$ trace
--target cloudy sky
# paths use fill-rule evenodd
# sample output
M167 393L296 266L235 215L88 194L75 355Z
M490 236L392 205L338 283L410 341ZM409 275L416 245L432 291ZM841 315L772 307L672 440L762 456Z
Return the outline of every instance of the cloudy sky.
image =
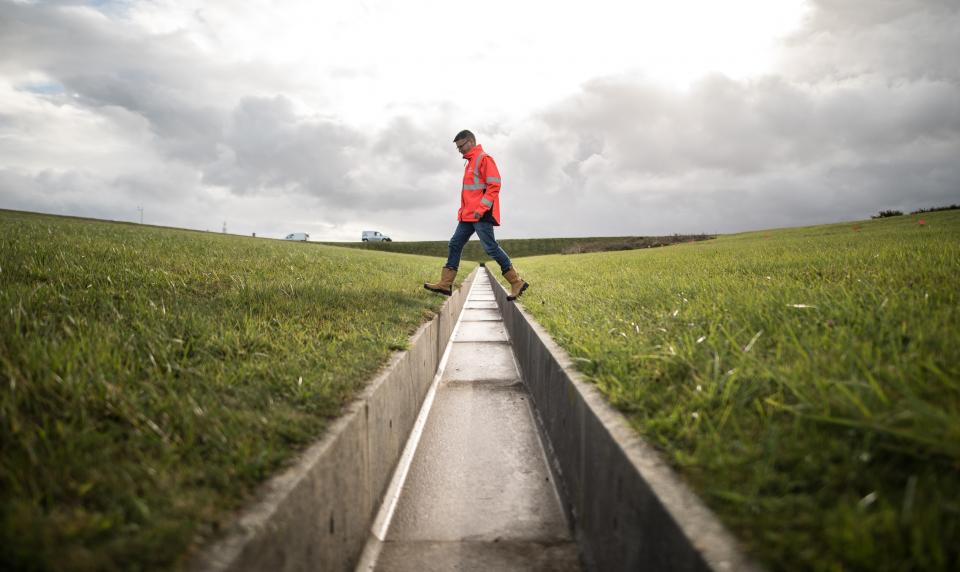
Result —
M504 180L500 237L600 236L732 231L859 219L886 208L912 209L960 202L960 3L955 0L708 0L551 2L416 0L271 1L179 0L78 2L0 1L0 207L135 222L142 206L146 223L217 231L278 237L294 231L309 232L313 240L357 240L362 229L379 229L399 240L446 240L454 227L463 163L451 141L457 130L469 128L498 163Z

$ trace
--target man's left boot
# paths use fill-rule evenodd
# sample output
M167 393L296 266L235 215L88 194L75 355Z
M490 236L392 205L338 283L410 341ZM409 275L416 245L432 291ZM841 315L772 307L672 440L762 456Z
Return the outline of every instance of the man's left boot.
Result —
M503 275L511 285L511 291L507 298L508 301L513 301L520 297L525 290L529 287L529 284L520 277L514 267L512 267L507 271Z

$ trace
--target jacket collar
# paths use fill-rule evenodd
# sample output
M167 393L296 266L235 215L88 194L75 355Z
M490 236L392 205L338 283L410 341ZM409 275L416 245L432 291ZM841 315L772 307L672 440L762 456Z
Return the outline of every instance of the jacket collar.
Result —
M479 143L469 150L464 156L465 159L472 159L482 152L483 152L482 146Z

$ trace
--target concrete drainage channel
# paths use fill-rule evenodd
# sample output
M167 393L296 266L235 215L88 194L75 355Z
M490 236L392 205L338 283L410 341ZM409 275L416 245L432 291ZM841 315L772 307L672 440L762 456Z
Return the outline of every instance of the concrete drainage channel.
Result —
M578 551L566 519L536 425L534 413L501 318L492 286L485 272L476 277L425 404L377 518L357 570L411 571L434 570L518 571L533 570L580 570Z
M247 511L226 538L203 551L192 563L195 570L462 570L686 570L759 570L738 551L734 541L695 495L683 485L594 388L579 377L564 351L518 306L510 302L496 280L483 267L472 273L435 318L413 336L410 350L399 354L319 443L308 450L296 466L268 483L262 501Z

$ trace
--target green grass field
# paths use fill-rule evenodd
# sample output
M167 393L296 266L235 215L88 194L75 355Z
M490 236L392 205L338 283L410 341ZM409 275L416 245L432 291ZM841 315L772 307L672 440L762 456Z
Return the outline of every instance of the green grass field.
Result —
M660 237L601 237L526 239L502 239L497 241L511 258L556 254L576 254L588 252L641 249L694 241L706 240L714 237L706 235L673 235ZM320 244L376 251L413 254L446 258L448 253L448 241L412 241L410 242L375 242L371 243L353 242L335 243L329 242ZM478 262L490 261L490 257L486 255L478 239L474 236L466 245L461 259Z
M852 223L738 234L703 243L632 252L516 259L518 269L533 285L520 301L577 362L579 368L628 418L637 431L660 450L754 554L772 570L960 570L960 228L960 213L954 211Z
M436 259L6 211L0 211L0 478L0 570L149 570L174 566L194 540L215 534L220 522L248 499L256 486L306 444L318 438L332 417L445 300L422 289L422 281L436 278L441 263ZM465 263L460 278L473 268Z

